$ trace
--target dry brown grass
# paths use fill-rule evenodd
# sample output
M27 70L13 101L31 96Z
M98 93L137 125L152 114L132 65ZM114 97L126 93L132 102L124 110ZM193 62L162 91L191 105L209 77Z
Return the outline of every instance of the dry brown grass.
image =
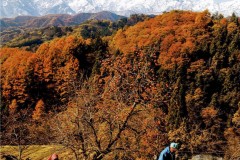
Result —
M23 158L23 160L29 158L32 160L47 160L47 159L50 155L54 153L58 154L60 159L63 160L68 160L73 159L73 153L69 150L60 145L31 145L25 150L24 150L22 158ZM0 151L1 155L13 155L17 157L18 155L18 151L16 146L1 146Z

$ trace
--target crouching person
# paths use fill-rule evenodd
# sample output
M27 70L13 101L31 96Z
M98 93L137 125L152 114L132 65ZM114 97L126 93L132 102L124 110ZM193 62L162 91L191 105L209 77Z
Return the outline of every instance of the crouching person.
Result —
M161 152L158 160L175 160L175 153L180 147L179 143L174 143L174 142L169 145L171 146L168 146Z

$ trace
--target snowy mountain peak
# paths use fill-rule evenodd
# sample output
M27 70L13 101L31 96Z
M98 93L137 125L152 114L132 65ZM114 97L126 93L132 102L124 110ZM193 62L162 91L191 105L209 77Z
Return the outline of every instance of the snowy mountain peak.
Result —
M48 14L74 14L84 12L94 13L102 11L110 11L121 15L128 16L134 13L153 14L157 14L161 13L165 11L169 11L174 9L183 10L202 11L207 9L213 13L221 13L226 16L230 15L234 12L238 15L240 15L240 0L136 0L122 0L118 1L112 0L2 0L2 2L0 5L0 17L15 17L21 15L25 15L40 16Z

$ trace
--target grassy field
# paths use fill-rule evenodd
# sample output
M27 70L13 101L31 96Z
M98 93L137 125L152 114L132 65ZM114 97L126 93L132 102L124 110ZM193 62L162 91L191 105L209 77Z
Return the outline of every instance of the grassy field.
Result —
M30 158L30 160L47 160L50 155L54 153L58 154L60 159L63 160L67 160L74 159L73 157L73 153L69 150L59 145L32 145L27 148L27 149L23 151L22 156L23 160ZM18 157L18 150L16 146L2 146L1 145L0 150L1 155L13 155L17 157Z

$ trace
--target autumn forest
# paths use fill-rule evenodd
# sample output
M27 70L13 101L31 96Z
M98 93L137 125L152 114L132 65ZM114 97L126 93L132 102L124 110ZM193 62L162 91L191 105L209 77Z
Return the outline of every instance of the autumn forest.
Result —
M207 11L200 12L180 11L171 11L158 16L135 15L127 19L121 19L116 22L104 21L89 21L81 26L69 27L56 27L48 28L45 37L41 37L43 30L32 31L11 43L10 41L0 48L1 76L1 143L5 145L19 145L23 146L39 144L60 144L71 150L73 159L97 160L104 159L123 159L127 160L138 159L151 159L159 155L160 151L172 141L182 144L178 154L179 159L187 159L194 155L201 153L206 153L222 157L227 160L236 160L240 158L240 26L240 19L234 14L229 17L225 17L220 14L211 14ZM40 41L28 39L33 31ZM20 155L24 153L24 148L22 148Z

